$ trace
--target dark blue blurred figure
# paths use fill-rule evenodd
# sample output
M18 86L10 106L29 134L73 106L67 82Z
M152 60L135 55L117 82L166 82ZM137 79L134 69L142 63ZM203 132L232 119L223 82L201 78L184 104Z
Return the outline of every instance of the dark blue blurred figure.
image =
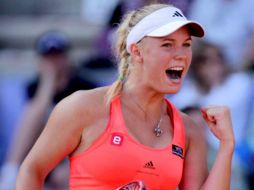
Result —
M27 101L14 135L12 139L13 139L6 161L2 167L0 179L0 189L8 190L12 190L15 181L17 169L34 143L43 129L50 113L53 107L60 101L67 96L78 90L90 89L96 87L93 83L88 80L83 76L78 75L76 71L72 69L68 55L70 48L70 42L66 36L63 33L55 31L50 31L41 35L36 42L36 50L39 56L38 73L33 80L28 83L26 88L27 96ZM44 187L47 189L68 189L68 165L67 161L64 161L52 172L47 181L48 187Z
M27 92L29 98L33 98L40 86L41 82L45 82L42 80L49 80L49 78L43 78L44 74L52 79L53 76L55 80L51 81L54 85L55 88L51 89L54 93L52 94L53 102L56 103L65 97L78 90L83 89L90 89L96 87L90 80L85 80L84 76L78 75L76 71L70 69L71 66L68 57L68 51L70 48L70 43L67 38L63 33L52 31L53 32L48 32L44 34L38 39L38 43L36 45L37 52L41 55L42 59L40 67L41 75L37 76L28 86Z

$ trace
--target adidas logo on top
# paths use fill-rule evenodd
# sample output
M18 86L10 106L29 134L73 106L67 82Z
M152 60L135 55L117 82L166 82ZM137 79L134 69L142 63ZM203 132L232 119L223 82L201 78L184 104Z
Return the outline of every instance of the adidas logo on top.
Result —
M152 161L147 162L143 167L145 168L154 169L155 169L154 165Z
M173 17L183 17L183 15L177 11L176 10L172 16Z

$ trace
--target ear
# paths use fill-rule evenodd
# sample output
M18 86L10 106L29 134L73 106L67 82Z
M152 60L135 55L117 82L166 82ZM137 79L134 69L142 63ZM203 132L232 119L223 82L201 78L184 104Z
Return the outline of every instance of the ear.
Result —
M130 50L132 58L134 61L135 62L139 63L143 63L143 58L141 53L140 48L137 44L133 44L130 46Z

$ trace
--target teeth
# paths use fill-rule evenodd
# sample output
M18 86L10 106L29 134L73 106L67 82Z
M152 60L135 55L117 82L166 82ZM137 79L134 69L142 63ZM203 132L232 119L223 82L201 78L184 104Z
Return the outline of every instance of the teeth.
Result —
M173 67L169 68L169 70L182 71L183 69L183 67L177 66L178 67Z

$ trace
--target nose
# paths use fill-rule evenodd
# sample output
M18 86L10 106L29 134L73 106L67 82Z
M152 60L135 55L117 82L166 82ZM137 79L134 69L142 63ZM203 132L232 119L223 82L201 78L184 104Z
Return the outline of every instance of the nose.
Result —
M187 59L188 53L186 49L187 48L181 47L180 47L176 48L174 59L175 58L177 60L182 60Z

